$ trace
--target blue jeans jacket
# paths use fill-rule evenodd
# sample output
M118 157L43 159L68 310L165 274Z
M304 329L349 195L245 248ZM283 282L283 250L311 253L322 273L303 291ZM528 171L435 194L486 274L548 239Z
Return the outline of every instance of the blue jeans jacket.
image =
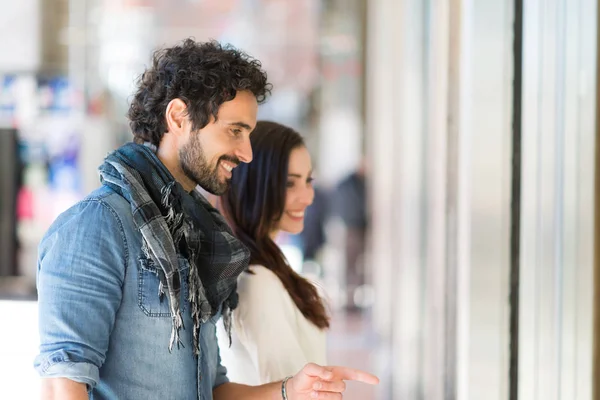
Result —
M125 199L104 186L61 215L53 224L40 244L37 281L39 304L40 353L35 360L35 366L41 377L63 377L87 384L91 399L198 399L205 400L212 399L212 389L228 381L225 368L221 364L216 335L216 324L219 314L200 327L200 354L196 359L192 351L192 323L187 295L187 272L190 267L184 258L179 259L182 276L181 304L185 328L181 332L181 340L185 346L168 351L172 325L167 296L158 299L159 281L155 269L141 261L141 235L134 227L130 205Z

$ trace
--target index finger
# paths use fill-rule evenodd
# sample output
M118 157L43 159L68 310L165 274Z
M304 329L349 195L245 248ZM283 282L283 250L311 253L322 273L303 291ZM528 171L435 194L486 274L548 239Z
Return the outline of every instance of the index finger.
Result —
M367 372L361 370L345 367L334 366L336 367L331 367L327 368L333 373L335 379L348 380L357 381L369 384L374 385L379 383L379 378L376 376Z

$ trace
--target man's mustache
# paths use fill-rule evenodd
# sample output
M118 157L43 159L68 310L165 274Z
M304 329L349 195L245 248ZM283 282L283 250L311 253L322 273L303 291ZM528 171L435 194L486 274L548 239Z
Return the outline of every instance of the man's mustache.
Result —
M227 161L233 163L237 166L241 163L241 162L238 157L234 156L226 155L224 155L219 158L219 162L222 161Z

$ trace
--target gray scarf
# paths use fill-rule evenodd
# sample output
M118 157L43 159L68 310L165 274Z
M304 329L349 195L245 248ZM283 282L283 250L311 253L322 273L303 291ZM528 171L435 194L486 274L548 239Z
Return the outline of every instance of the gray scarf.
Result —
M188 299L191 307L191 314L194 325L193 338L194 354L199 355L198 335L200 324L205 322L221 308L226 329L230 334L231 326L231 312L237 305L238 300L236 288L237 278L249 265L250 251L236 238L220 213L202 196L195 190L189 193L177 182L156 155L152 145L142 145L129 143L108 155L99 169L101 181L128 200L131 206L134 222L143 237L143 253L150 264L158 267L160 283L159 296L163 296L166 287L173 323L169 352L175 343L181 344L179 332L183 325L180 303L181 278L179 270L178 255L185 257L190 262Z

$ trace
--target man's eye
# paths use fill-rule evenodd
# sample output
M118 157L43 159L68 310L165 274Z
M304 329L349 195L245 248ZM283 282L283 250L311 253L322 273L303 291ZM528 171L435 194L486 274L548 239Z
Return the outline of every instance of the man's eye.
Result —
M289 180L286 184L286 187L290 188L294 186L294 182L290 181Z
M238 136L242 133L241 129L232 129L231 131L234 136Z

